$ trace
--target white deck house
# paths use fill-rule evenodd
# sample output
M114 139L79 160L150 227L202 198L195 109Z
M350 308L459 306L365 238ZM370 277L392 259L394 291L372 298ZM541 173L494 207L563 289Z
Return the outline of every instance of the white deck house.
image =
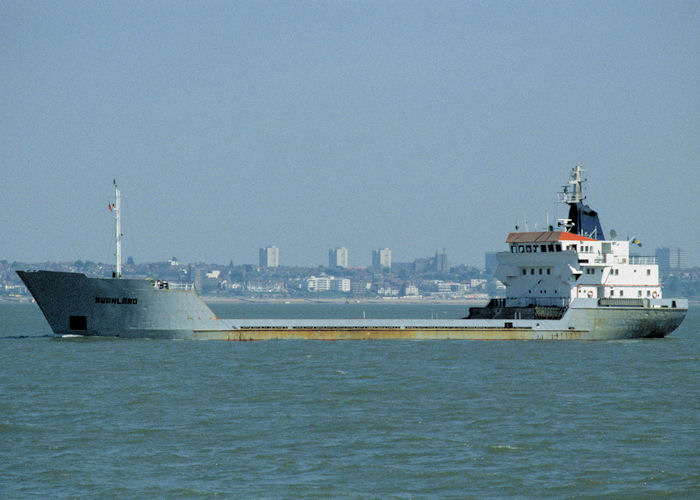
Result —
M566 306L575 298L661 298L658 268L653 257L629 257L629 241L602 241L563 231L519 232L509 234L506 241L510 251L498 253L499 266L495 276L507 286L507 305L512 306L522 306L531 304Z

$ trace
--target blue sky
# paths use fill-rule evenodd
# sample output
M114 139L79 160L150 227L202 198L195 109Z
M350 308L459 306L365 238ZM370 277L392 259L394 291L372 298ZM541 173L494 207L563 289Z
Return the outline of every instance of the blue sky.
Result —
M700 3L690 2L1 2L0 10L0 259L30 262L85 259L108 262L114 258L113 223L106 204L113 199L112 179L116 177L124 196L124 255L146 262L177 256L181 261L256 263L259 246L278 245L282 265L324 265L329 247L347 246L351 265L368 265L373 248L391 247L394 261L411 261L445 247L451 262L483 266L483 252L501 249L516 221L541 228L559 213L554 196L576 163L587 168L589 202L600 214L604 230L641 239L645 255L662 245L685 248L689 265L700 265L700 159Z

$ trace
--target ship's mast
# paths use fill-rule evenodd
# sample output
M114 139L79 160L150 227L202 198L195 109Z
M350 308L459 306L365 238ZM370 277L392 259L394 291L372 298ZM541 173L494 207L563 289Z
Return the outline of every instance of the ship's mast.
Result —
M115 218L116 253L116 267L114 275L115 278L121 278L122 274L121 263L121 243L122 235L121 231L120 208L120 191L116 183L116 180L114 180L115 193L116 199L114 208Z
M569 180L567 185L563 186L562 190L558 197L560 202L574 207L584 199L582 186L585 181L582 177L583 168L579 165L572 169ZM581 229L576 227L578 221L572 220L570 212L569 217L571 218L558 219L558 226L563 227L566 232L574 231L578 233Z
M571 172L570 179L567 186L563 186L563 191L560 197L560 201L567 204L575 204L583 201L583 190L582 186L585 181L582 177L582 174L584 170L581 166L576 166Z

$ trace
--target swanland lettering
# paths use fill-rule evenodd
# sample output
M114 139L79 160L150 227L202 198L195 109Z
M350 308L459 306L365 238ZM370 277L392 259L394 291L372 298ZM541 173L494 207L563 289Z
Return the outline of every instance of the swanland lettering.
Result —
M136 305L139 299L133 298L123 298L95 297L95 303L104 304L121 304Z

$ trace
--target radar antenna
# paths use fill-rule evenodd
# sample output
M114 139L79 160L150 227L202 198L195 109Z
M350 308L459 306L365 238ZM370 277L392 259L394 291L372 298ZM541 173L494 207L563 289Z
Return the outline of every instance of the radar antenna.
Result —
M565 232L571 232L571 230L575 227L575 223L570 219L566 218L561 218L557 219L557 226L559 227L563 227Z

